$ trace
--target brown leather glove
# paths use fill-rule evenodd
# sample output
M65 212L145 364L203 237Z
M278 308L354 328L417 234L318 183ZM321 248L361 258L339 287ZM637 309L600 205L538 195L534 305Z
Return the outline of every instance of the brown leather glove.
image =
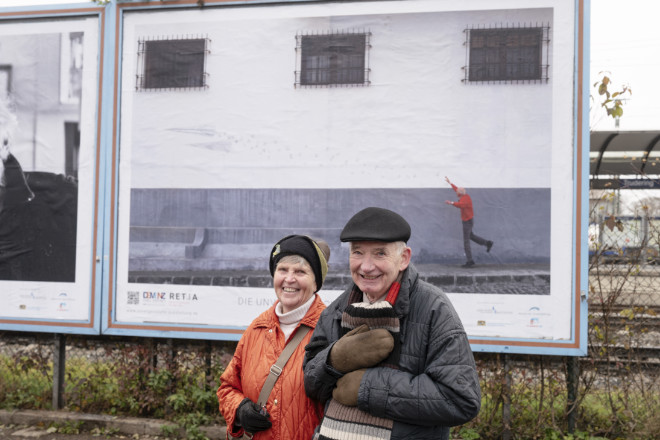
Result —
M366 369L361 369L359 370L353 371L346 374L337 381L335 389L333 391L333 398L340 403L347 406L357 406L359 389L361 381Z
M329 360L332 367L341 372L346 373L363 368L371 367L386 359L393 349L394 345L394 341L390 332L385 329L378 329L370 330L366 323L347 333L335 343L330 353Z

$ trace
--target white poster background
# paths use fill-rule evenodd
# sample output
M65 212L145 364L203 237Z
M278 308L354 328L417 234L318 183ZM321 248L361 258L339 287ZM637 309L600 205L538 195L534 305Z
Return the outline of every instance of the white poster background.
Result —
M139 305L131 304L130 300L121 305L121 314L132 317L131 322L151 324L199 325L235 327L244 328L262 312L275 303L276 297L273 288L221 287L178 285L158 285L131 283L126 298L139 298ZM330 304L342 291L320 291L319 295L325 304Z
M123 25L118 249L117 260L116 320L129 323L185 323L246 327L258 312L266 309L275 297L271 289L184 286L140 285L127 283L131 188L347 188L443 188L445 174L467 187L500 188L551 188L551 292L550 296L453 294L448 292L470 336L514 337L565 340L571 338L574 193L573 167L575 4L568 0L516 0L463 2L443 1L413 1L317 4L126 13ZM499 85L484 87L460 84L462 72L448 69L447 76L430 82L415 57L426 50L424 65L441 68L450 59L465 63L464 30L469 24L550 23L549 82L538 85L527 85L513 103ZM373 31L373 45L408 45L415 49L388 70L372 72L371 87L293 90L294 34L299 29L346 29L353 22ZM171 35L174 28L178 36L208 36L212 42L206 70L212 70L208 93L174 91L167 94L135 91L137 39ZM412 97L409 107L395 110L384 105L393 89L377 86L402 79L398 92ZM534 130L516 131L515 123L522 113L536 120ZM165 295L134 308L129 298L160 291ZM439 36L421 40L419 30L434 20ZM442 111L419 113L428 100L443 101ZM497 126L488 115L506 113L510 126ZM264 85L264 78L281 85L282 96ZM480 145L466 164L465 146ZM377 66L380 51L372 51L370 63ZM232 53L246 47L255 47L255 52ZM281 38L281 44L267 45L268 51L257 49ZM358 115L355 120L341 117L348 112ZM402 19L410 13L419 21ZM408 152L402 166L401 151ZM249 304L240 298L253 298Z
M26 35L83 32L83 63L82 95L79 113L80 141L78 181L77 236L75 282L0 281L3 304L0 313L0 319L27 319L44 320L87 321L91 319L91 301L93 290L91 284L92 266L94 262L92 251L94 200L94 189L96 134L95 126L98 89L98 17L70 18L33 22L0 22L0 37L4 38L15 35ZM44 138L39 148L48 149L49 139ZM57 77L61 74L58 65L56 70L49 73ZM39 171L50 171L40 166ZM64 147L58 147L63 153Z

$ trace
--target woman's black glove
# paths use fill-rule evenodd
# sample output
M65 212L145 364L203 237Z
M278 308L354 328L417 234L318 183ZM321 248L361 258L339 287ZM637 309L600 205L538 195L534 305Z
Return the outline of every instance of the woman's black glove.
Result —
M238 407L236 413L236 424L242 426L244 430L250 433L254 433L271 428L272 424L270 420L270 415L266 412L265 407L263 410L255 403L248 398L245 398Z

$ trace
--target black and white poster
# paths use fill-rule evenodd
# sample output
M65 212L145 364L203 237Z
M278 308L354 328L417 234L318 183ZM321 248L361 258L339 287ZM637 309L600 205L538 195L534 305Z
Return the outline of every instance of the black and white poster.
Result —
M0 293L3 301L0 323L64 321L87 321L91 319L94 221L95 160L97 147L96 126L98 84L98 17L65 17L33 20L9 20L0 22L0 171Z

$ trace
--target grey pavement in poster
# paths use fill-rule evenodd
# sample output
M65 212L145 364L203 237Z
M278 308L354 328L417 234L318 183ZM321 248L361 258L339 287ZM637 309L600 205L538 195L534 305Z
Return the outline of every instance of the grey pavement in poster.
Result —
M133 189L131 193L131 216L128 279L130 283L258 287L270 287L272 280L267 270L269 254L275 242L289 234L302 234L325 240L331 248L330 269L324 288L342 290L350 284L348 269L349 244L338 241L341 229L351 215L366 206L387 207L403 214L414 229L409 244L413 250L412 259L422 278L447 292L462 293L523 294L550 295L550 190L521 188L498 190L481 188L470 191L477 210L475 232L496 242L489 253L483 246L472 246L476 266L467 270L459 266L465 262L460 216L454 208L447 208L443 201L454 196L452 189L324 190L286 189ZM282 210L287 201L293 201L296 209Z
M526 295L550 295L550 266L545 264L494 265L478 264L471 268L463 268L458 265L423 265L416 265L422 279L440 288L447 293L467 293ZM251 287L272 287L272 278L269 272L265 269L258 271L223 271L169 272L165 271L151 272L136 272L129 274L129 282L135 283ZM324 290L342 290L348 287L352 280L348 270L332 270L328 273L324 286Z
M339 241L340 231L352 215L367 206L376 206L390 209L404 216L411 226L412 234L408 244L413 250L413 263L418 267L427 264L451 265L465 262L460 214L455 208L447 206L443 201L456 198L452 189L389 188L385 189L137 189L131 190L129 272L228 270L258 270L267 267L267 257L274 243L286 235L301 234L325 240L331 249L330 267L336 269L348 267L348 245ZM489 254L484 247L473 245L473 256L478 264L505 265L515 269L519 265L550 263L551 205L549 188L469 188L475 208L475 233L496 243Z

